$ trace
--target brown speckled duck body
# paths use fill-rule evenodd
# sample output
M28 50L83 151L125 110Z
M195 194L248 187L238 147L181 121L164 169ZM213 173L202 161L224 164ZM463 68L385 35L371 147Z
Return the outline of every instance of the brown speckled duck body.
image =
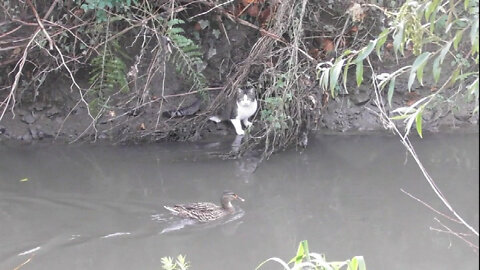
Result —
M230 201L236 200L245 201L236 194L230 191L225 191L222 196L221 201L221 207L215 204L210 202L201 202L186 204L179 204L172 206L163 206L173 214L181 217L194 219L202 222L206 222L213 221L235 212L235 209Z

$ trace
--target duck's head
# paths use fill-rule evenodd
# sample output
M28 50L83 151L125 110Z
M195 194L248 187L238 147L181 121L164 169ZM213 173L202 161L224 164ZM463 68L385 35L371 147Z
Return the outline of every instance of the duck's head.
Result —
M233 209L233 207L231 203L231 201L236 200L243 201L241 202L245 201L245 200L233 192L231 191L225 191L222 196L221 203L222 201L222 206L223 208L228 210Z

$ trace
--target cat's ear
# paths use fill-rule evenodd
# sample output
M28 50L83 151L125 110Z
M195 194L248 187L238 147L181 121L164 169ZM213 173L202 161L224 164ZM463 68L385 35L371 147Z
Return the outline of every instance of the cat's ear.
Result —
M244 90L241 88L237 88L237 94L239 95L243 95L244 94Z
M248 89L248 93L253 96L257 95L256 94L255 88L252 87Z

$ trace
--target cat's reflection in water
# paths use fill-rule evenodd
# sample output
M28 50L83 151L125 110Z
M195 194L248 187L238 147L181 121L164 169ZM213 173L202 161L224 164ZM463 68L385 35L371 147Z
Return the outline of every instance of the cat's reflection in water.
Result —
M244 137L244 135L236 135L236 138L235 136L234 140L231 145L232 152L237 153L239 151L242 141L242 140Z

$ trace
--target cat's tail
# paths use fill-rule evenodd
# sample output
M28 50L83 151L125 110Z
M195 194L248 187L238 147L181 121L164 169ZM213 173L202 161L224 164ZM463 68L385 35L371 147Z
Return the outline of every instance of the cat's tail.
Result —
M188 106L174 110L166 111L162 113L164 117L170 118L188 116L193 115L200 110L201 103L202 101L201 99L197 99L195 102Z

